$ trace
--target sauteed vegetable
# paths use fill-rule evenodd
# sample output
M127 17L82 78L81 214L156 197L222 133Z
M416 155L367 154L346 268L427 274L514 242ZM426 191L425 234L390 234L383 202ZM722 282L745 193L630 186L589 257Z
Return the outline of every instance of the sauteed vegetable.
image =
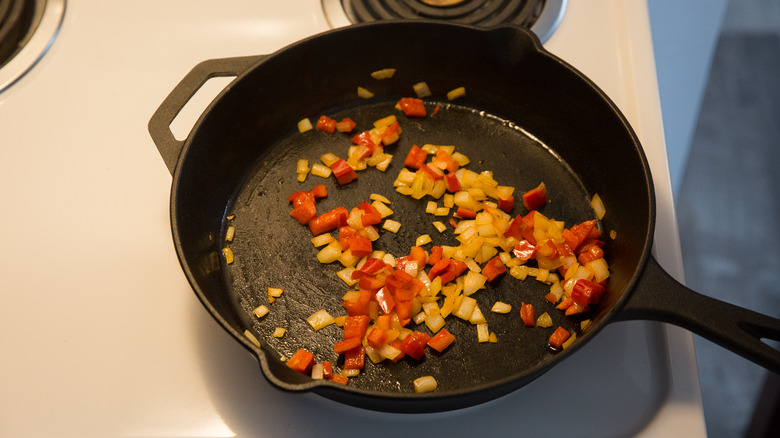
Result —
M478 342L499 342L472 295L507 273L521 281L529 276L552 286L545 299L569 316L586 312L599 301L609 274L596 221L591 220L565 228L563 222L548 218L541 212L548 201L544 182L525 191L521 201L527 213L511 215L515 208L514 187L499 185L490 172L476 173L465 168L471 160L453 147L427 144L409 148L394 186L396 192L421 200L429 196L425 211L435 216L450 216L451 231L457 235L458 246L433 245L428 250L417 244L411 246L409 253L399 256L388 254L373 245L380 239L379 227L396 233L400 225L387 218L393 214L389 199L379 194L372 195L373 202L361 201L349 211L346 205L317 215L316 200L327 196L325 185L315 185L311 190L294 192L287 198L293 207L289 214L300 223L309 226L314 244L322 248L316 257L323 264L339 261L344 267L337 275L352 288L343 295L344 316L329 319L322 326L335 322L343 328L343 340L335 343L334 352L344 357L342 373L333 373L331 361L316 367L313 355L302 349L288 361L288 366L301 372L345 384L365 368L366 355L374 364L388 360L396 362L408 356L414 361L421 361L429 348L443 354L456 339L445 327L447 318L452 315L475 324ZM332 171L339 185L348 184L358 179L357 171L392 159L383 146L396 142L402 129L394 115L374 122L374 128L353 136L347 160L330 153L320 158ZM552 326L549 316L545 311L537 320L534 305L522 303L519 310L519 323L528 328ZM404 97L396 107L408 117L427 117L423 100ZM574 340L574 335L560 326L550 333L549 346L554 349L564 348ZM336 131L334 119L322 115L316 128L331 133ZM513 312L509 304L496 302L490 311L505 314ZM426 376L425 392L435 388L435 377ZM350 121L340 132L349 132L357 125Z

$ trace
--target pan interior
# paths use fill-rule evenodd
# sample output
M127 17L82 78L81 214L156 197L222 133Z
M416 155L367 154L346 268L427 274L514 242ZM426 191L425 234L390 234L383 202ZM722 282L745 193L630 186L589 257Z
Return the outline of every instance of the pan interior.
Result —
M407 255L417 236L428 233L434 241L424 247L427 251L433 245L458 245L451 228L440 234L431 223L435 220L448 221L423 212L429 197L418 200L394 192L393 183L412 144L453 145L472 160L466 167L476 172L491 171L498 184L515 186L517 201L512 215L526 214L519 195L543 182L548 188L549 204L539 210L548 217L564 221L567 226L594 218L586 188L570 167L551 149L518 126L487 113L443 102L437 115L423 119L407 119L393 108L394 101L383 101L343 109L327 114L338 120L347 116L359 123L355 132L370 129L373 121L389 115L397 114L403 130L400 141L384 149L395 157L385 173L371 167L358 173L358 180L340 187L333 177L325 179L310 175L304 183L296 181L296 160L308 159L311 166L327 151L345 158L352 135L314 131L294 134L279 141L256 166L229 204L223 226L234 225L235 237L229 245L234 255L234 263L223 267L225 287L243 323L259 338L271 357L289 357L302 347L314 353L318 361L330 360L340 367L339 356L332 351L334 343L342 340L341 328L333 325L314 332L305 319L322 308L334 316L347 314L341 304L343 294L352 289L336 276L341 264L321 265L317 260L309 229L292 219L287 197L297 190L309 190L316 184L325 184L329 195L316 203L319 214L343 205L349 210L376 193L389 198L394 213L390 218L403 224L397 235L380 229L381 237L373 246L397 256ZM443 355L429 353L421 362L407 357L397 363L386 361L376 365L367 360L366 371L350 381L350 386L379 393L413 392L412 380L425 374L437 377L440 393L459 392L532 373L552 361L554 356L547 348L547 338L558 324L574 332L575 324L543 299L550 287L532 279L521 281L505 274L474 296L499 342L478 344L475 326L450 315L446 327L457 339ZM549 312L555 324L550 329L522 327L518 312L522 302L534 304L538 314ZM489 312L496 301L511 303L513 310L508 315ZM268 303L268 287L284 289L281 299ZM263 303L272 311L261 319L252 314L254 309ZM288 330L282 339L270 336L277 326ZM428 332L423 323L415 329ZM429 102L429 112L435 103Z

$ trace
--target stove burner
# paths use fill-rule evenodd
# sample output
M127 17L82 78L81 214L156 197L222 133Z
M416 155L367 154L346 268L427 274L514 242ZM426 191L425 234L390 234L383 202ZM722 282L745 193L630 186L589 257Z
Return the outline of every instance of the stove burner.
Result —
M0 92L4 91L34 66L48 49L59 30L63 18L66 0L0 0Z
M565 8L566 0L322 0L326 16L332 27L338 27L354 23L399 19L425 19L444 20L465 24L487 27L502 24L512 24L530 28L544 41L550 36L559 23Z
M24 0L0 0L0 67L4 64L16 54L25 43L26 37L30 33L32 26L33 18L35 11L35 3Z

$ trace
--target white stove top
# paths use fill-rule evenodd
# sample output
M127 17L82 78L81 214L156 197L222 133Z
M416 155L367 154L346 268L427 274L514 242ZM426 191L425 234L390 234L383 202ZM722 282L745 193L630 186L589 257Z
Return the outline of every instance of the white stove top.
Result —
M614 323L569 359L524 388L498 400L459 411L420 415L387 414L347 407L312 394L284 394L263 379L255 360L214 322L193 294L178 264L170 235L168 204L171 177L146 130L149 118L170 90L196 64L205 59L269 53L295 41L328 28L319 0L213 2L202 0L106 2L68 0L60 34L42 61L0 96L0 223L5 231L0 288L5 302L0 309L0 436L275 437L372 432L375 436L397 428L416 434L443 432L456 435L496 433L510 435L543 433L555 436L705 436L692 335L674 327L648 322ZM644 0L569 1L565 17L545 46L590 76L623 110L644 144L655 180L658 210L655 252L659 262L680 279L682 271L646 7ZM197 115L198 98L186 110Z

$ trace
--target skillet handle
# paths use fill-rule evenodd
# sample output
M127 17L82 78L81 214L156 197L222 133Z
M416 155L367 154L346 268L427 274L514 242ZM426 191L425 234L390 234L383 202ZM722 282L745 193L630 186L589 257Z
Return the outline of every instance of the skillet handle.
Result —
M775 373L780 374L780 352L761 339L780 341L780 320L699 294L678 282L667 273L663 269L654 258L650 257L637 285L626 303L617 316L616 320L647 319L670 323L685 328L742 356Z
M173 174L185 141L177 140L171 131L170 125L179 113L200 88L211 78L237 76L265 57L264 55L215 59L204 61L198 64L176 85L153 115L148 124L148 130L170 172Z

